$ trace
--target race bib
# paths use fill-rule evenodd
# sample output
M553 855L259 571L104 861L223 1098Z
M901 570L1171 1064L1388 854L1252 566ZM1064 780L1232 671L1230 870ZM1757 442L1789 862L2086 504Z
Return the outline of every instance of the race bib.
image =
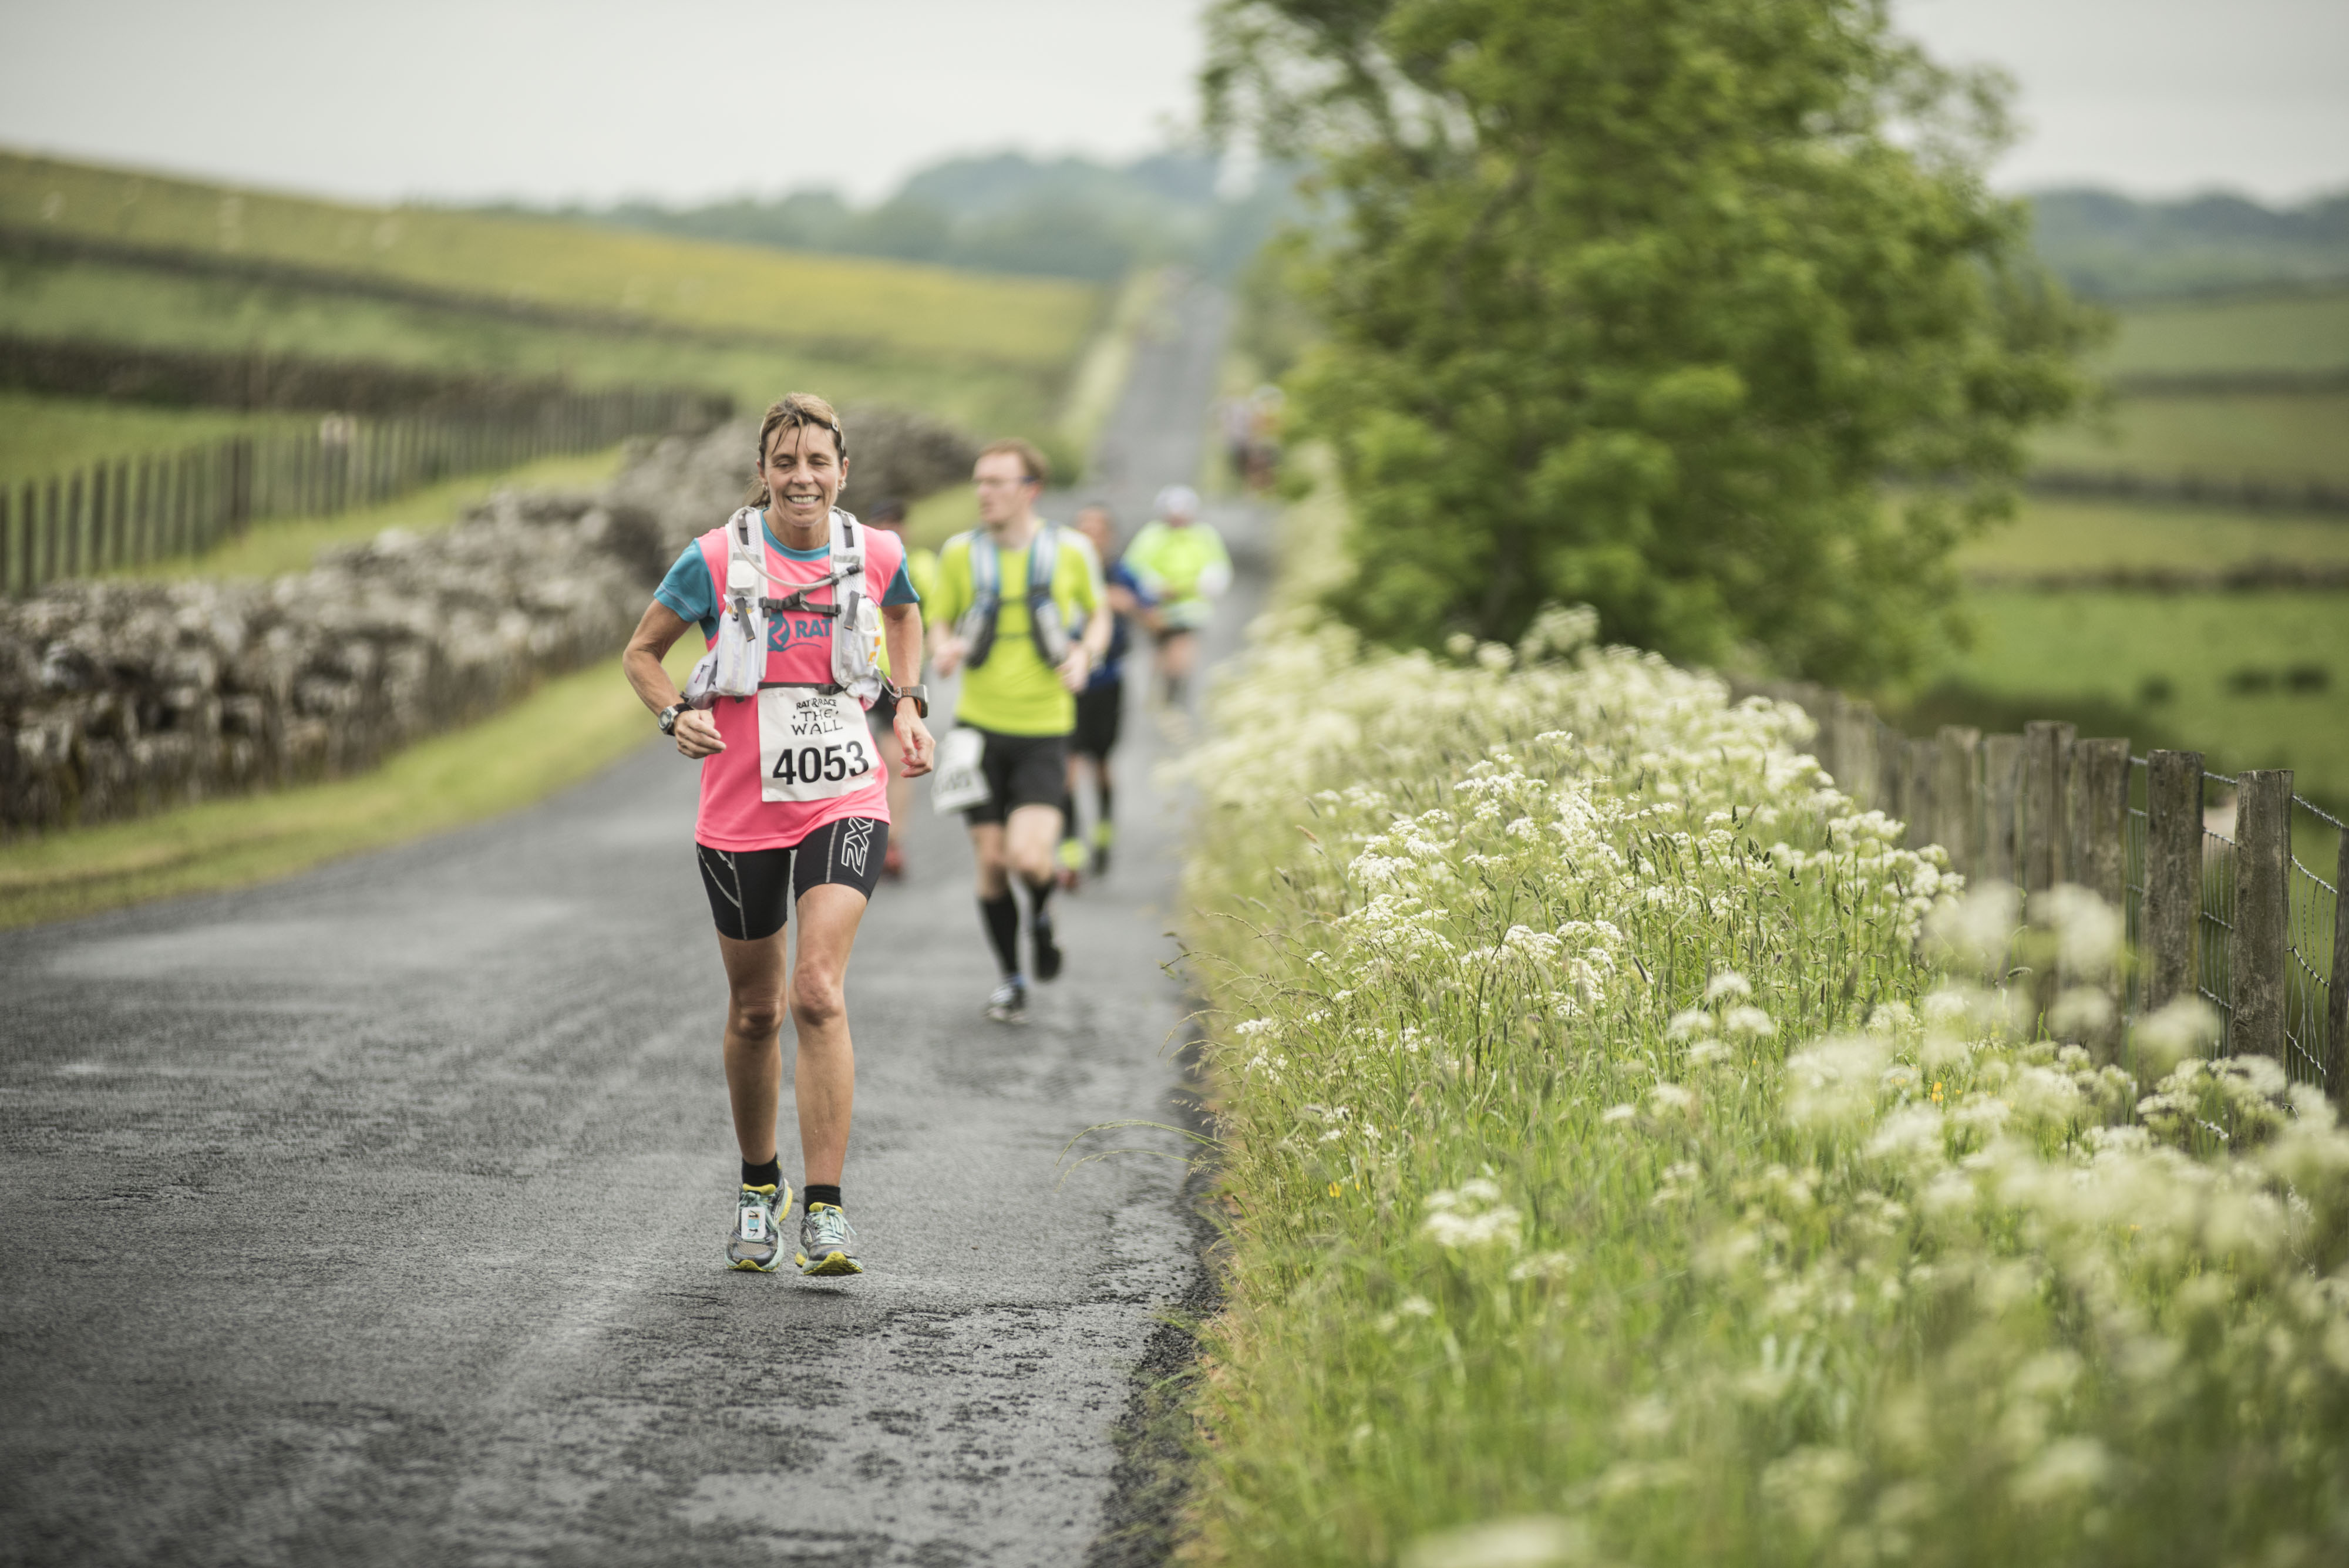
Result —
M973 728L955 727L937 742L933 777L932 798L935 812L942 815L987 804L992 794L982 770L985 737Z
M848 695L788 687L768 687L758 691L758 707L762 800L768 802L808 802L833 798L862 786L872 779L877 760L861 704Z

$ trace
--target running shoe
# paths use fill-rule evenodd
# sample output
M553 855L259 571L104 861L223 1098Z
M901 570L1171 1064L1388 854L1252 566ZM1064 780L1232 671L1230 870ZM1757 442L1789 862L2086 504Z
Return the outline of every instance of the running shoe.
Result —
M792 1195L789 1184L742 1186L739 1191L737 1218L726 1249L730 1269L772 1272L780 1265L781 1255L779 1220L790 1209Z
M862 1266L854 1253L855 1233L841 1209L831 1204L819 1202L808 1206L802 1219L796 1261L803 1276L835 1276L862 1273Z
M883 870L885 875L894 881L903 880L905 874L905 857L902 846L893 840L885 846Z
M1032 921L1030 929L1038 981L1047 982L1056 980L1063 965L1063 954L1056 943L1053 923L1048 909L1038 913Z
M1058 849L1057 878L1061 891L1073 891L1079 884L1086 861L1084 850L1078 838L1072 834L1061 840Z
M1113 826L1109 821L1101 821L1094 826L1092 874L1097 880L1107 875L1111 862L1111 851L1113 839Z
M1001 982L989 996L985 1010L986 1016L992 1021L1009 1023L1018 1023L1026 1022L1026 986L1024 981L1015 976Z

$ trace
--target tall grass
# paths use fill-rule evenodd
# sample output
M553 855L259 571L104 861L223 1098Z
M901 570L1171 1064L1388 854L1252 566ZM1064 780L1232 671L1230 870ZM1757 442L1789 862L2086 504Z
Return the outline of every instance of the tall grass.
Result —
M2016 1026L2031 1011L1967 975L2003 973L2011 912L1995 895L1961 902L1939 850L1910 853L1881 815L1855 812L1804 753L1805 719L1630 650L1581 648L1588 618L1555 612L1521 648L1458 649L1456 662L1382 652L1286 611L1215 700L1216 735L1186 764L1205 800L1188 875L1190 960L1208 995L1228 1229L1227 1314L1209 1329L1190 1550L1198 1561L1278 1564L2324 1563L2349 1547L2349 1146L2325 1104L2261 1062L2215 1071L2189 1055L2208 1020L2175 1013L2138 1031L2139 1078ZM2106 1025L2095 977L2113 961L2110 915L2063 903L2064 1027L2092 1036Z

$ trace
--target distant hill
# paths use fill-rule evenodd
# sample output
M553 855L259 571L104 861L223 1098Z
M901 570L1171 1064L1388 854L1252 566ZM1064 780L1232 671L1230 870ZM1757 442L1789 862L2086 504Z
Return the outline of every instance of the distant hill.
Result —
M2271 208L2239 195L2217 193L2168 202L2142 202L2099 189L2065 189L2032 195L2039 254L2077 291L2110 300L2240 291L2254 288L2349 280L2349 191L2289 208Z
M809 190L689 206L633 201L603 207L568 206L551 211L509 207L499 209L725 242L890 258L995 272L1107 282L1145 263L1185 262L1220 278L1234 275L1295 207L1291 177L1276 171L1242 196L1218 194L1219 162L1206 154L1169 151L1115 165L1073 157L1045 161L1010 152L949 160L918 171L887 201L859 210L832 190Z

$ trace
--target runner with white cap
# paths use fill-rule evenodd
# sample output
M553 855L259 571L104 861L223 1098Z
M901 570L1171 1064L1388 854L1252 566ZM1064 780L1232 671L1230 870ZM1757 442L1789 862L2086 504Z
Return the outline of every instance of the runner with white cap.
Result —
M1212 618L1213 604L1232 584L1232 566L1224 541L1212 525L1199 520L1200 497L1189 486L1175 484L1162 489L1155 502L1156 518L1139 531L1122 557L1156 607L1144 614L1155 642L1154 666L1161 704L1178 708L1185 702L1188 679L1195 664L1197 634Z

